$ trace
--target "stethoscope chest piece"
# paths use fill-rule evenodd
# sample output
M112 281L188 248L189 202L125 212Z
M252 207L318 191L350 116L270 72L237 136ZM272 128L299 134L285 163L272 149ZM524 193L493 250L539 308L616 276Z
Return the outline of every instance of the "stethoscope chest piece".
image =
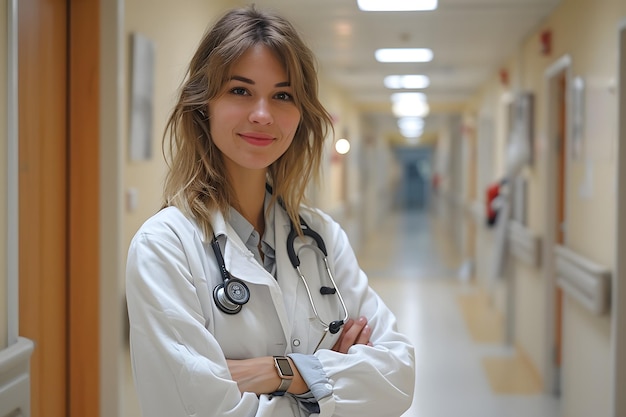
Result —
M221 284L218 285L214 288L213 295L216 304L220 310L228 314L236 314L241 310L243 305L247 303L250 297L250 291L244 282L236 278L230 277Z
M216 236L215 235L211 243L218 263L223 282L215 287L213 291L213 298L218 308L223 312L229 314L236 314L240 312L243 305L247 303L250 297L250 292L246 284L241 280L230 275L226 268Z
M312 310L319 323L325 328L324 335L318 345L318 348L327 333L335 334L339 332L348 319L348 311L342 296L338 289L329 265L326 247L322 237L308 226L306 222L300 217L302 236L311 238L315 244L302 244L297 251L294 243L299 236L292 222L286 243L288 256L292 265L303 283ZM311 291L306 278L302 272L300 266L299 252L305 248L313 250L318 258L323 260L324 267L330 286L321 285L320 292L323 296L334 295L338 298L343 314L343 319L327 322L321 318L317 309ZM226 314L237 314L242 310L242 306L247 303L250 297L250 291L243 281L230 275L225 265L223 256L216 236L214 234L211 244L214 251L222 279L222 283L216 285L213 291L213 297L218 308Z

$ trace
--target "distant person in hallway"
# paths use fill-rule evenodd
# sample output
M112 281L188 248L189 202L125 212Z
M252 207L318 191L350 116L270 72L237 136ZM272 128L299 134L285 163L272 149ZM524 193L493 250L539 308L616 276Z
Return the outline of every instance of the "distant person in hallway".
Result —
M127 260L126 287L130 327L131 361L141 409L144 417L219 416L400 416L411 405L415 380L414 348L397 329L395 317L370 286L341 227L326 214L306 204L305 191L310 181L317 179L323 154L323 142L332 128L331 118L319 100L314 57L290 23L277 15L248 7L229 11L207 31L191 61L175 107L167 123L164 148L169 168L164 187L164 207L142 225L131 242Z

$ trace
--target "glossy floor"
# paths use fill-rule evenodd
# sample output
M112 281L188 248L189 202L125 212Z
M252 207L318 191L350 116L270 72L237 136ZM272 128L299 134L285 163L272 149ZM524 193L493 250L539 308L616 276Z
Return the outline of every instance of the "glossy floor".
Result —
M514 350L503 343L501 320L497 312L490 308L486 297L469 281L459 278L460 262L437 222L425 211L402 211L391 215L374 240L369 240L359 254L362 268L368 273L370 284L382 297L398 318L398 326L414 343L416 355L416 386L413 404L404 417L556 417L560 415L558 399L544 394L536 373Z
M486 298L468 281L459 279L459 260L437 222L426 211L406 210L391 214L373 238L368 240L359 252L361 266L369 276L371 285L398 317L398 327L414 342L416 357L416 386L413 404L403 417L556 417L560 416L558 400L543 393L536 375L524 360L519 358L515 351L502 343L501 322L497 313L489 308ZM124 417L140 417L127 356Z

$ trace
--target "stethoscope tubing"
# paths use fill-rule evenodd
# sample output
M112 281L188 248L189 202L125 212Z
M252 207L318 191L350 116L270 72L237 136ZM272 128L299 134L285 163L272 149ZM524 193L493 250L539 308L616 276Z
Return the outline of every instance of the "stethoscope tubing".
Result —
M302 249L308 248L316 252L323 260L326 271L333 286L334 291L327 294L335 293L336 294L340 302L344 315L343 319L334 321L327 323L322 319L317 310L309 287L306 279L300 268L298 258L298 264L295 268L305 288L311 306L314 314L318 321L324 326L325 330L335 334L348 319L349 315L343 298L340 291L338 289L332 273L329 266L327 257L319 247L305 244L300 247L297 252L298 256ZM323 295L322 289L328 287L322 287L320 291Z
M322 238L318 233L311 229L301 216L299 216L302 234L314 240L315 244L303 244L296 253L295 246L295 240L299 235L291 221L291 229L286 242L286 247L290 261L304 285L314 315L324 328L324 333L318 347L328 332L336 334L348 320L349 314L344 300L337 286L329 265L326 247ZM299 252L305 248L313 250L324 261L324 267L333 287L321 286L319 291L323 295L335 294L338 298L344 315L342 319L327 323L323 320L318 312L306 278L300 268ZM219 309L228 314L236 314L240 312L243 305L248 302L250 295L249 289L241 279L232 277L226 267L217 238L214 234L211 243L222 278L222 283L214 287L213 297Z

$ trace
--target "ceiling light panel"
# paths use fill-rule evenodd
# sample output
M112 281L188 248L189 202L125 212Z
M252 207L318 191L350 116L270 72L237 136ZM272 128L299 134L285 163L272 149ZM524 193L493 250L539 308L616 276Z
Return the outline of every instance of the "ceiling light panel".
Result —
M430 82L429 78L424 75L389 75L384 78L384 83L385 87L392 89L421 89L429 87Z
M357 3L360 10L367 11L429 11L437 9L437 0L357 0Z
M391 101L395 103L396 102L423 102L427 101L427 97L424 93L418 92L400 92L391 94Z
M377 61L386 63L393 62L397 63L412 62L428 62L432 61L434 55L431 49L425 48L383 48L375 51L375 57Z

